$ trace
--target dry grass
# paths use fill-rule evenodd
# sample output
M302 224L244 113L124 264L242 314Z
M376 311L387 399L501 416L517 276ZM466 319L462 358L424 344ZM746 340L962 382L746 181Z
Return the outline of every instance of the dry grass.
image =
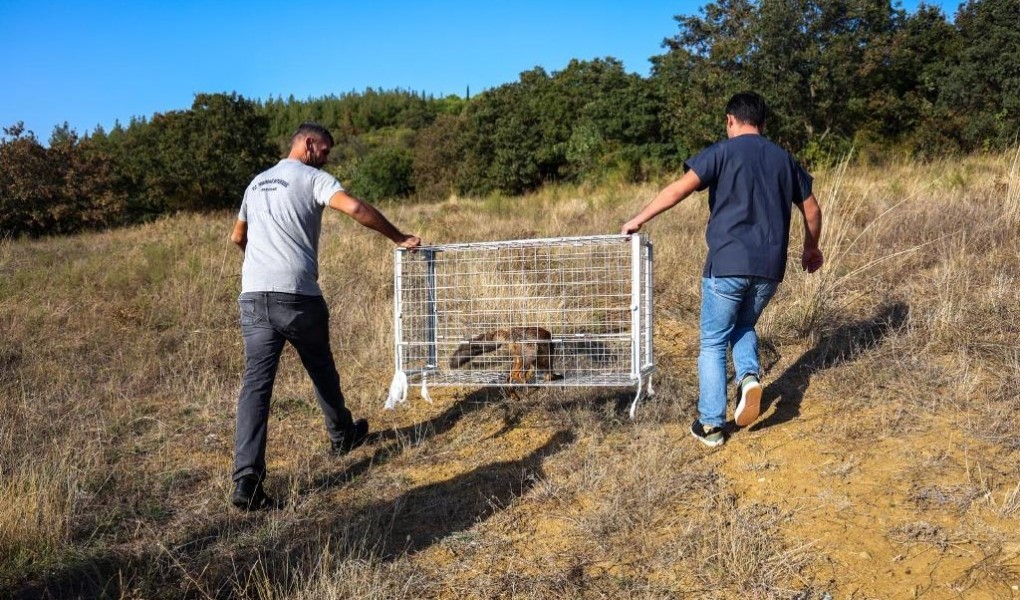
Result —
M646 227L656 247L656 399L641 405L636 422L625 417L632 390L531 390L509 399L496 390L433 390L434 405L416 398L393 413L381 410L392 368L391 247L387 241L335 215L326 217L321 282L333 313L333 337L348 403L379 432L367 447L338 462L325 456L326 439L310 386L293 353L286 353L275 393L269 451L269 491L286 503L279 511L245 516L227 509L234 405L243 360L235 313L241 255L226 242L232 215L177 216L136 228L57 239L0 242L0 597L221 598L896 598L1017 597L1020 584L1020 421L1020 264L1018 152L950 162L857 168L848 163L816 176L816 191L825 212L827 267L816 277L792 269L762 321L765 414L718 451L706 451L686 433L695 411L698 298L706 208L698 195ZM657 191L651 186L608 185L597 189L554 188L527 198L452 199L439 205L382 206L390 218L434 243L611 233ZM802 235L795 215L793 250Z

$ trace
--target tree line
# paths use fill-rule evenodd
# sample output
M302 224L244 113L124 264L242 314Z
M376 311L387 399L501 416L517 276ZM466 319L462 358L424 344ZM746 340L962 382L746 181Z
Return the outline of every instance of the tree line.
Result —
M922 4L910 13L884 0L719 0L703 7L697 15L677 15L678 33L664 41L647 77L627 72L617 59L574 60L555 73L536 68L522 73L517 80L477 94L439 98L407 90L368 90L314 99L276 98L253 100L234 94L197 94L190 109L157 114L80 136L66 125L56 127L45 146L20 123L5 128L0 144L0 235L60 233L143 221L168 212L235 207L249 178L279 158L297 124L308 119L326 125L337 140L328 168L355 194L366 199L403 198L430 201L452 195L521 194L554 182L642 181L676 170L690 154L724 136L721 114L729 95L749 88L763 94L773 109L765 133L815 167L837 159L852 150L859 159L918 158L1001 150L1017 143L1020 117L1020 0L968 0L951 19L937 7Z

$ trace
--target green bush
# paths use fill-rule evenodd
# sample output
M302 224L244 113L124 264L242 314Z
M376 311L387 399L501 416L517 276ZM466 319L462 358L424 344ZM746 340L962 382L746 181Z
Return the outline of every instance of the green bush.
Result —
M412 170L413 157L409 150L396 147L381 147L371 151L351 169L350 176L347 186L353 195L361 199L372 201L391 198L405 198L411 195L414 190L412 183Z

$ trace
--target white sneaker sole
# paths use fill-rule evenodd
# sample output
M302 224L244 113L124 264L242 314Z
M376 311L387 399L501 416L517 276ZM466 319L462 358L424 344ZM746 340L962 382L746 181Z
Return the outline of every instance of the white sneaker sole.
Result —
M757 419L760 414L760 409L762 394L762 388L759 382L752 382L742 388L741 399L736 409L734 417L736 424L741 427L745 427L751 424Z

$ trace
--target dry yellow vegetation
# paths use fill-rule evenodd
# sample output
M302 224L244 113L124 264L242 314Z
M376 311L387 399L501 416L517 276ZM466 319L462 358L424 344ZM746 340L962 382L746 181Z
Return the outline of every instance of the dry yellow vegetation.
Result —
M226 240L234 214L178 215L134 228L60 238L0 241L0 597L217 598L899 598L1020 598L1020 180L1016 154L917 164L847 166L816 173L816 192L825 213L826 268L811 277L793 268L762 320L764 415L717 450L705 450L686 431L695 411L699 276L704 255L705 195L696 195L645 228L656 247L655 331L657 397L641 405L635 422L625 415L633 390L548 388L506 397L497 389L434 389L432 405L416 396L395 411L382 410L392 370L392 249L387 241L336 214L326 215L320 279L333 314L334 347L350 408L373 423L371 443L342 459L332 459L310 385L294 353L284 353L270 424L268 491L286 503L281 510L245 515L229 508L234 405L243 361L236 309L241 255ZM656 192L655 186L606 185L594 189L558 187L524 198L451 199L439 204L382 206L402 228L435 243L612 233Z

